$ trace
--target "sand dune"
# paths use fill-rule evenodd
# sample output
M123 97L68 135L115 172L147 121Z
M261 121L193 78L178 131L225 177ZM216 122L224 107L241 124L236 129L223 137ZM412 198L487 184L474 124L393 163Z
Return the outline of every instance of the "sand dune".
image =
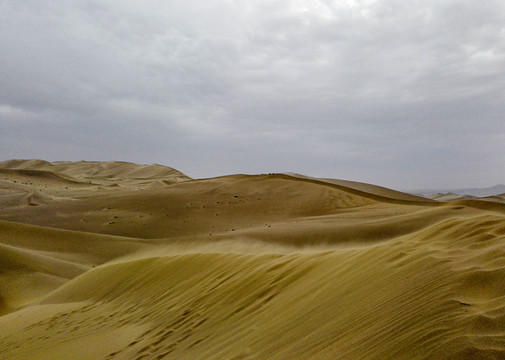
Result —
M283 174L249 176L240 175L194 180L171 168L120 163L50 163L39 160L0 162L0 314L0 359L496 359L505 358L505 205L498 201L466 200L438 202L367 184ZM28 194L40 194L35 207L22 197Z
M71 178L75 181L105 185L112 185L116 184L140 186L144 184L144 179L150 183L154 180L162 181L168 184L190 180L188 176L172 168L159 165L140 165L124 162L101 162L91 161L69 162L56 162L52 163L41 160L9 160L11 161L0 162L0 168L20 171L42 171L46 173L52 173L56 176L60 177Z
M452 193L436 193L438 194L430 195L429 198L430 198L437 201L452 201L470 199L474 199L478 198L473 196L467 195L460 195Z
M419 202L423 203L430 202L435 199L405 193L390 189L375 185L360 182L345 180L325 178L315 178L293 173L286 173L286 175L309 180L332 184L342 188L347 189L355 193L367 196L374 195L380 200L393 201L397 200L402 201Z

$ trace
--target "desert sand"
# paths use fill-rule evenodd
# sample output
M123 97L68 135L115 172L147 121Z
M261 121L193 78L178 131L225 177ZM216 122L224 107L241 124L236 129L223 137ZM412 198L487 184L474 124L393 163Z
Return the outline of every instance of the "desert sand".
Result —
M195 180L170 167L116 162L48 162L40 160L13 160L0 163L0 359L135 359L504 359L505 351L505 204L502 197L487 198L429 199L363 183L331 179L318 179L295 174L237 175Z

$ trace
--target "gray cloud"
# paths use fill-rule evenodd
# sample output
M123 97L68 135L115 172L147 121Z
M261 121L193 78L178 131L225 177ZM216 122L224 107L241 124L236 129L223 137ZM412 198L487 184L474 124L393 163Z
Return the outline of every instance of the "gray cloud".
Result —
M44 158L50 160L108 159L167 164L196 177L242 172L251 173L290 171L370 182L397 188L486 186L505 181L505 158L502 154L505 137L505 4L500 1L329 1L186 1L14 1L0 0L0 153L2 158Z

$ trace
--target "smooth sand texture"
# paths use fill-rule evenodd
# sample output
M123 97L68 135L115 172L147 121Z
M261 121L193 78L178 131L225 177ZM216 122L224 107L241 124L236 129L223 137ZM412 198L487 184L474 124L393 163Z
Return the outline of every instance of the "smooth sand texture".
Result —
M110 162L49 163L41 160L12 160L0 164L0 359L420 359L505 359L505 205L498 199L467 199L438 202L371 185L331 179L315 179L289 174L248 176L240 175L194 180L171 168Z

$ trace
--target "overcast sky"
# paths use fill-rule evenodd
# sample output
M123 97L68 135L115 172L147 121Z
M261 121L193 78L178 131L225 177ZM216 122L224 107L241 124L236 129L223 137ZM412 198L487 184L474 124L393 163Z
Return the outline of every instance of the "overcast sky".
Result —
M398 189L488 186L505 182L505 2L501 0L411 0L339 0L285 1L241 0L171 1L95 0L0 0L0 160L15 158L41 158L47 160L118 160L169 165L195 178L237 173L297 172L313 176L364 181Z

